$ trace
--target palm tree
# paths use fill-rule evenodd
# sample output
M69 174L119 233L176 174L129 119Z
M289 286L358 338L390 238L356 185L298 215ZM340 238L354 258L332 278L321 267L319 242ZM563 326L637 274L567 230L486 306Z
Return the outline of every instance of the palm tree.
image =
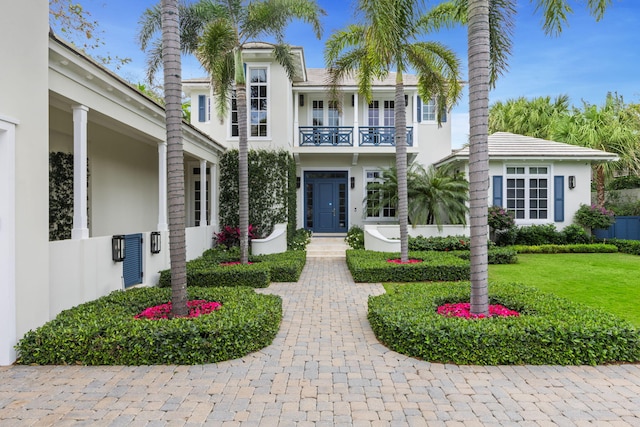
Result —
M622 98L616 95L608 93L604 106L600 107L584 102L582 110L574 109L572 113L560 119L550 133L554 140L601 150L617 154L620 160L612 163L599 163L594 166L598 207L604 207L605 197L605 179L612 176L615 170L627 169L633 171L640 171L640 134L633 119L632 115L628 114Z
M488 314L488 307L487 228L488 194L488 101L490 88L497 78L506 68L507 60L511 47L511 32L516 0L453 0L438 7L439 19L436 27L449 26L456 22L467 24L468 30L469 86L470 150L469 164L470 176L471 274L471 313L476 314ZM536 0L536 11L540 11L544 16L543 29L547 34L558 35L572 10L567 0ZM601 19L611 0L587 0L587 5L591 13L597 20Z
M172 316L184 316L188 315L186 285L185 219L184 196L184 166L181 128L182 124L182 114L181 97L182 93L181 74L180 39L177 0L162 0L162 60L164 67L164 94L166 119L168 178L168 193L171 277L172 299Z
M183 37L182 47L183 52L195 54L198 59L210 75L219 118L225 117L229 108L231 96L234 89L238 110L239 161L239 218L241 261L245 265L248 261L249 194L248 187L248 143L246 85L246 77L244 68L243 49L248 42L271 36L277 40L272 49L275 59L284 67L290 78L295 75L294 60L290 46L284 42L284 30L289 22L295 19L299 19L311 24L317 37L321 37L320 17L325 12L312 0L266 0L251 2L247 4L239 0L202 0L192 5L183 4L181 10L181 26L180 31ZM154 8L146 11L143 16L140 40L142 47L146 49L157 28ZM149 70L152 75L158 64L156 49L150 48Z
M409 181L409 214L412 224L436 224L440 230L443 223L455 224L466 224L469 184L461 173L455 173L453 164L447 164L437 168L431 166L426 170L421 164L416 167L413 181Z
M520 97L516 99L510 99L505 102L496 102L490 107L489 114L489 133L500 132L507 132L545 139L551 139L551 130L555 122L561 117L569 113L569 99L567 95L561 95L552 100L549 96L530 99L524 97Z
M418 0L360 0L356 8L363 18L363 24L355 24L333 34L326 43L325 58L329 72L329 85L334 98L338 99L338 85L347 76L355 74L359 91L367 101L371 101L373 79L383 79L395 68L395 97L394 102L396 162L398 189L398 214L400 229L401 251L400 257L403 262L408 261L408 213L406 115L403 74L412 67L418 74L418 91L423 100L435 97L439 107L438 118L458 100L460 95L460 82L459 63L454 53L438 42L422 42L416 40L429 32L429 23L425 21L422 12L422 2Z

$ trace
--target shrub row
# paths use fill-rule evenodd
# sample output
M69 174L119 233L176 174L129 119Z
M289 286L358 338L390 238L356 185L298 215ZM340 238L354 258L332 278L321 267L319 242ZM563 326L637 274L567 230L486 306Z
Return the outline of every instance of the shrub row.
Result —
M437 307L446 303L469 302L470 283L433 283L429 284L410 284L398 287L394 292L368 298L368 318L377 338L391 349L403 354L433 362L461 364L494 365L506 364L591 365L618 362L640 362L640 331L625 321L605 312L585 307L533 289L515 285L491 285L489 291L490 303L503 305L520 313L520 317L496 318L470 320L454 317L445 317L436 313Z
M350 249L346 251L346 258L348 267L355 282L404 282L427 281L447 281L468 280L470 275L470 265L468 261L463 260L452 253L428 251L410 253L410 258L423 260L419 263L405 264L398 264L387 262L388 259L398 259L398 253L389 253Z
M426 250L441 251L470 250L470 238L467 236L460 235L458 236L449 236L443 237L439 236L429 237L420 236L414 237L409 236L409 250L414 251L428 251Z
M237 257L234 251L227 251L216 249L206 251L200 258L187 262L187 285L203 287L222 286L246 286L256 288L262 288L267 287L271 281L278 282L296 282L299 278L306 261L306 253L302 251L289 251L277 254L250 256L250 265L221 265L221 263L235 261ZM170 270L160 271L160 280L158 286L163 287L170 287Z
M502 248L488 248L488 264L513 264L517 263L517 251L510 247L506 247ZM470 260L470 251L455 251L451 253L465 260Z
M251 288L205 288L189 287L189 299L202 299L222 302L222 308L212 313L191 319L151 320L133 318L147 307L163 304L170 300L170 289L142 288L114 292L106 296L62 312L53 320L34 331L29 332L17 343L18 363L25 364L141 365L156 364L197 364L212 363L241 357L270 345L278 331L282 315L281 300L279 296L258 294Z
M517 227L507 230L500 230L495 232L495 240L497 245L502 246L514 245L514 244L527 246L551 244L575 244L590 243L591 238L580 225L573 224L566 227L561 231L558 231L553 223L543 225L533 225Z
M542 254L565 253L611 253L618 252L618 248L612 244L584 244L562 245L554 245L551 244L547 245L541 245L531 246L517 245L509 247L519 253L527 253L534 254L538 253Z
M613 239L607 239L606 242L611 245L615 245L618 249L619 252L631 254L636 255L640 255L640 241L633 240Z

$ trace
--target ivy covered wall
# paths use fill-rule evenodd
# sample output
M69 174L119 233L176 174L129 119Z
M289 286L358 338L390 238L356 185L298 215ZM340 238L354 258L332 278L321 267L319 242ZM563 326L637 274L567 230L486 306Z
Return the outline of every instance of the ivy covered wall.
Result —
M73 153L51 152L49 154L49 241L70 239L73 225Z
M260 236L265 237L273 230L273 226L278 223L289 223L289 236L293 235L296 225L296 190L295 163L292 155L285 151L250 150L248 155L249 165L249 223L257 228ZM238 150L231 150L224 154L220 162L220 189L219 193L220 227L229 226L237 227L239 223L238 162Z

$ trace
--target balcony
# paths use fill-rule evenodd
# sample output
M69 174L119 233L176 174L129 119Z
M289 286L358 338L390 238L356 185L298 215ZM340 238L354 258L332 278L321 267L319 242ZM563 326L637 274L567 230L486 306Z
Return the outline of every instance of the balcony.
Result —
M353 127L341 126L299 126L299 133L300 138L299 143L300 146L353 146ZM358 128L358 146L363 147L395 147L395 128L387 126L368 126ZM413 127L407 127L407 146L413 146Z

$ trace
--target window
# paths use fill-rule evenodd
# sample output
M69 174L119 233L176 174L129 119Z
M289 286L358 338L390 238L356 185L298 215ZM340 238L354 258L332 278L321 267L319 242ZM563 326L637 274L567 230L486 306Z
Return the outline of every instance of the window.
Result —
M379 114L380 109L379 108L379 101L375 100L370 103L369 102L368 111L368 125L371 126L379 126L380 121Z
M394 101L384 101L384 126L388 126L391 127L395 126L395 120Z
M238 116L237 99L235 89L232 93L231 104L231 137L239 137L238 120Z
M324 102L321 100L314 100L312 103L312 126L324 126Z
M339 126L340 124L340 116L338 107L338 103L335 101L329 101L328 104L328 125L331 126Z
M422 122L437 122L437 105L435 99L432 98L418 107L419 113L418 112L419 118ZM441 111L441 121L446 123L447 119L446 111Z
M370 184L377 183L382 183L382 172L378 171L365 171L367 191L366 189L367 218L371 219L374 218L381 218L388 219L395 218L396 214L396 209L395 205L392 205L388 197L381 190L372 188ZM378 205L380 208L373 211Z
M267 68L251 68L249 74L250 108L250 137L268 137L268 95L267 72Z
M385 101L373 100L368 107L368 126L374 127L381 126L393 127L395 124L395 119L394 100L383 100ZM381 103L383 108L380 108Z
M549 167L531 166L529 167L507 167L506 199L507 209L515 214L515 219L541 220L545 220L549 218Z
M210 121L211 111L211 100L209 96L203 95L198 95L198 122L206 122Z

